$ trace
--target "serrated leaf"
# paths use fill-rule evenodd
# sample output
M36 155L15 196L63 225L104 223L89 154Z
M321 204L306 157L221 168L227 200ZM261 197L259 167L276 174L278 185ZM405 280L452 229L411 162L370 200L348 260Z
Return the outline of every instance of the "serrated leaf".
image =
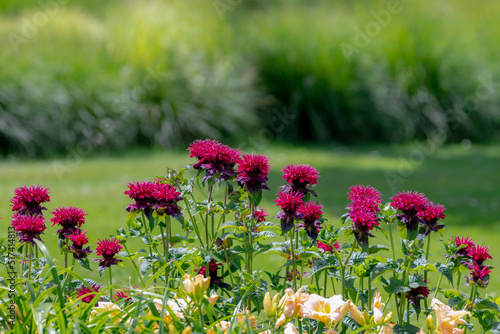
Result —
M442 264L438 262L437 262L434 264L438 271L446 277L450 283L451 284L453 285L453 276L451 268L446 265L447 264Z
M478 309L493 309L497 311L498 312L500 312L499 306L495 303L492 301L485 299L478 299L480 300L476 302L475 305Z
M410 287L405 286L404 282L393 277L391 277L388 282L384 279L383 278L383 283L385 283L384 288L385 291L391 294L396 293L402 293L410 291Z
M379 252L380 251L385 250L389 250L391 249L386 246L378 244L379 245L373 245L368 247L367 253L370 254L375 254Z
M77 259L78 263L85 269L92 271L92 269L90 267L89 262L87 257L81 259Z
M131 229L136 229L140 226L139 225L136 221L136 218L139 212L139 210L133 210L129 212L129 213L126 220L128 228Z

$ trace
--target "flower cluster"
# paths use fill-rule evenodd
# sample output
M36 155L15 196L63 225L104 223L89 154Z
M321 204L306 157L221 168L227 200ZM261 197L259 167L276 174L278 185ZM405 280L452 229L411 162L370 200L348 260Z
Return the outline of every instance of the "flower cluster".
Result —
M301 213L298 212L299 207L303 206L303 199L304 195L299 192L288 192L280 191L276 200L275 201L277 206L280 206L282 211L278 212L276 218L279 218L281 221L281 226L282 234L285 234L293 228L295 219L300 219L303 217Z
M79 208L71 206L58 208L51 212L54 216L51 220L54 226L57 224L61 226L62 228L56 231L60 236L65 237L75 232L80 229L85 222L85 217L87 214L85 211Z
M438 224L438 220L446 218L444 213L445 207L442 205L433 203L428 201L424 194L410 191L403 191L396 194L391 198L392 202L391 205L403 213L397 216L404 223L405 223L409 231L418 231L419 224L423 226L423 234L427 235L432 231L436 232L444 227L444 224Z
M420 310L420 300L422 300L428 297L430 293L430 291L428 287L422 285L415 288L409 289L411 290L406 293L406 297L411 304L413 305L416 310ZM427 284L427 280L423 280L425 281L423 282Z
M488 265L484 265L484 262L488 259L492 259L492 257L489 253L490 248L485 246L481 246L474 243L470 237L461 238L459 237L455 237L455 243L458 249L454 257L458 257L462 264L466 266L470 271L471 276L470 278L466 276L466 280L469 284L477 286L482 288L486 288L489 282L489 277L492 267Z
M321 228L321 220L323 212L321 211L323 207L322 205L317 203L312 202L308 202L303 204L298 208L297 212L302 216L301 218L302 222L297 225L297 227L304 229L309 237L314 241L318 238L318 232Z
M334 247L337 251L340 247L340 245L338 242L334 242L333 246L331 245L329 245L320 241L317 241L317 245L318 249L322 249L325 253L334 253L333 249Z
M269 159L266 155L250 154L244 154L238 166L237 172L238 174L236 180L241 187L245 187L251 194L259 192L263 189L269 190L266 184L268 180L268 175L270 168Z
M100 292L99 291L101 287L99 284L95 283L88 285L91 287L88 287L84 285L76 291L77 295L77 298L83 297L81 300L86 303L89 303L94 299L95 295L94 293Z
M46 228L45 223L45 218L41 215L32 215L34 216L27 215L18 216L11 224L18 233L18 239L20 243L28 243L35 244L34 239L41 240L39 236L43 233Z
M206 171L203 181L213 178L218 182L230 179L235 175L235 166L240 160L240 152L225 145L215 140L205 139L207 140L196 140L192 143L190 145L188 149L191 158L197 158L198 162L192 165L194 169Z
M105 238L104 240L98 240L97 243L98 245L96 249L96 254L103 257L93 261L99 262L99 269L102 270L113 265L117 264L123 260L115 258L115 257L119 252L122 247L119 242L116 238L110 239Z
M25 186L17 188L14 190L15 196L11 200L12 211L15 211L14 218L20 215L41 215L43 210L46 210L46 208L41 206L42 203L49 202L50 198L48 188L36 185L38 186Z
M127 211L144 210L148 215L152 209L156 210L161 215L168 215L178 218L181 214L181 209L177 204L182 198L180 192L178 192L177 187L168 184L148 181L137 181L139 182L129 183L128 186L129 190L123 192L136 202L125 207Z
M350 199L350 203L347 208L349 209L349 215L352 220L353 233L361 247L368 247L368 237L374 237L370 232L375 226L379 225L377 214L379 211L379 206L381 202L381 193L371 186L357 185L349 188L348 199Z
M79 228L78 230L72 232L72 234L65 236L73 243L68 248L69 252L73 253L73 257L76 259L82 259L92 252L90 249L90 245L84 248L84 245L88 244L88 238L86 235L87 231L82 232Z
M282 170L284 174L283 179L287 181L288 185L283 186L284 191L291 191L295 192L298 191L304 195L312 191L308 186L313 186L317 184L317 180L320 176L318 170L308 165L302 165L292 164L287 166Z

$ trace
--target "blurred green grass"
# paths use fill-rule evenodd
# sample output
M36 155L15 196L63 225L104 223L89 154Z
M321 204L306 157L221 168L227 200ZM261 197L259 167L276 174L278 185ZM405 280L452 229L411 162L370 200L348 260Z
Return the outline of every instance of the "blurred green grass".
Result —
M126 213L123 208L131 201L123 193L128 182L151 179L165 172L167 167L178 169L191 162L186 151L134 151L124 156L95 157L79 161L73 160L74 166L59 179L54 169L54 163L65 163L65 160L8 161L0 165L0 197L1 234L5 235L11 213L9 201L15 188L24 185L39 184L50 187L52 201L47 205L49 212L59 206L74 205L82 208L89 214L84 228L89 230L90 244L95 250L95 240L116 232L116 228L125 227ZM445 237L470 235L480 244L490 246L493 259L489 263L496 268L500 268L500 247L497 242L500 237L500 198L499 194L500 180L498 169L500 162L500 146L481 146L455 145L441 147L424 159L396 190L414 190L425 193L430 199L446 206ZM271 158L270 191L265 191L262 205L273 217L278 210L273 202L279 186L283 184L281 169L290 163L307 163L319 169L321 176L317 191L319 200L324 206L325 216L333 226L339 226L341 216L347 203L346 196L348 188L355 184L369 184L382 191L384 202L388 201L393 192L386 180L386 172L398 172L404 158L408 160L411 154L421 147L417 145L393 146L382 145L362 146L303 146L295 147L285 144L275 144L262 151ZM62 263L54 228L48 227L42 238L53 255ZM127 284L130 276L133 284L137 284L138 279L130 263L126 263L125 270L117 270L114 276L119 284ZM285 261L278 257L260 255L259 262L270 271L274 271ZM432 261L444 261L440 242L432 242ZM497 269L494 269L488 290L490 294L497 295L500 290L500 280L495 279ZM79 273L104 283L95 270L91 273L78 268ZM137 251L143 247L139 242L131 242L128 249ZM386 243L379 232L375 243Z
M272 2L246 1L219 15L212 2L196 0L148 1L68 1L54 10L54 15L24 38L23 32L43 11L38 2L7 0L0 5L0 154L50 157L87 144L85 136L105 139L97 146L100 151L125 150L131 146L183 147L193 139L205 137L237 141L272 121L273 108L283 109L296 116L278 136L287 140L358 142L397 142L425 139L435 128L445 132L449 141L498 139L500 95L497 88L484 85L484 80L496 83L500 75L497 59L500 36L500 3L494 0L485 0L479 5L465 0L423 1L400 1L402 11L391 16L388 24L379 24L379 31L370 36L366 46L356 47L357 29L365 31L368 24L377 24L376 14L388 9L388 1L329 1L279 0ZM357 51L348 57L343 50L344 43ZM26 39L19 44L12 42L13 33Z

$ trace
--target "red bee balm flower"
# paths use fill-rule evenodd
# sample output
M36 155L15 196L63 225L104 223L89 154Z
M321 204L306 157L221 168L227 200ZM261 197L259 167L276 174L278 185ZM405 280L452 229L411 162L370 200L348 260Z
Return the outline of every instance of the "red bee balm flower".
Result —
M425 205L428 201L424 194L419 193L417 192L405 191L403 192L399 192L392 197L391 200L394 201L390 204L395 208L401 210L406 215L415 215L419 211L423 209Z
M152 207L156 202L154 195L154 193L157 189L157 183L149 181L143 181L139 182L129 183L128 186L129 190L125 191L124 194L128 195L132 199L136 202L125 207L128 212L139 209L143 210Z
M16 211L18 215L38 215L42 214L42 210L46 210L46 208L39 205L42 203L49 202L50 198L48 188L43 187L38 185L36 186L25 186L16 188L14 192L15 196L11 200L12 211Z
M446 218L443 212L445 209L444 205L436 204L432 202L427 202L429 203L424 204L420 211L416 215L421 219L422 219L427 228L426 235L432 231L436 232L446 226L442 224L437 224L438 220Z
M206 171L206 174L203 181L219 175L221 176L215 180L220 181L226 180L235 175L234 167L240 161L240 152L227 146L222 144L215 140L208 140L196 140L189 146L190 156L191 158L195 157L200 161L192 166L195 169L202 169Z
M490 249L490 247L476 245L472 245L474 246L468 247L467 253L470 258L475 262L481 265L482 263L488 259L492 259L491 255L488 253Z
M87 213L83 210L76 207L71 206L67 207L63 207L59 208L51 212L55 216L50 220L53 224L52 226L59 224L62 228L57 231L56 233L66 236L72 233L77 229L81 228L81 227L85 222L85 216Z
M257 223L261 222L265 222L266 220L265 216L266 217L270 215L262 208L260 206L254 213L254 218L257 222Z
M302 215L302 222L296 226L303 229L304 229L309 237L314 241L318 236L318 230L321 229L321 223L319 220L322 216L323 212L320 210L324 207L322 205L312 202L307 202L302 205L297 209L298 213Z
M263 189L269 189L266 184L270 167L269 163L269 159L266 155L248 154L244 154L239 164L237 171L238 175L236 180L241 187L245 186L252 194L260 191Z
M320 241L317 241L317 245L318 249L322 249L325 253L334 253L333 248L334 247L337 251L340 247L341 246L337 243L339 242L335 242L332 248L332 245L329 245Z
M349 200L353 200L360 197L364 198L367 197L371 198L376 202L380 203L381 196L382 196L380 192L376 189L370 186L361 185L357 185L349 188L348 197Z
M468 266L471 271L471 278L470 278L466 276L466 280L470 285L470 281L473 281L475 285L480 286L478 287L486 288L489 282L489 275L491 272L491 267L489 266L484 266L477 263L473 263L475 264Z
M19 242L23 243L24 242L34 244L34 239L41 240L39 236L41 235L46 228L45 223L45 219L40 214L35 216L19 216L14 220L13 220L11 225L14 227L15 231L19 232L18 236Z
M294 225L294 219L302 219L302 214L297 212L298 208L304 203L302 200L305 195L298 191L296 192L279 192L277 199L274 201L277 203L276 205L281 207L282 211L278 212L276 218L279 218L281 220L281 224L282 234L287 233Z
M171 216L177 217L181 216L181 208L177 204L178 201L182 200L182 198L176 188L178 187L163 183L158 184L156 189L153 193L156 203L153 207L158 213L165 214Z
M317 180L320 176L318 170L308 165L299 165L293 164L287 166L282 170L284 174L282 178L291 184L290 190L295 191L301 191L302 193L306 193L312 191L306 187L309 185L317 185Z
M81 299L81 300L86 303L90 303L95 296L95 294L89 294L95 292L99 292L99 291L101 287L99 284L95 283L90 285L91 288L88 288L88 287L84 285L79 289L75 292L77 292L77 298L87 295Z
M114 257L119 253L122 248L119 243L119 242L116 238L110 239L105 238L104 240L97 240L98 247L96 248L96 252L98 256L102 256L102 259L96 259L95 262L99 262L100 269L105 269L103 268L109 267L123 261Z
M469 236L465 237L457 237L459 236L455 237L455 243L458 249L461 245L465 245L467 246L462 248L457 251L456 255L461 256L468 256L469 250L475 246L474 242L473 241Z
M69 250L72 254L73 252L73 257L77 259L81 259L85 258L88 254L92 253L89 246L85 248L83 248L84 245L88 243L88 238L86 235L87 231L82 232L80 229L76 229L78 230L72 232L72 234L67 236L72 242L72 245L69 246Z

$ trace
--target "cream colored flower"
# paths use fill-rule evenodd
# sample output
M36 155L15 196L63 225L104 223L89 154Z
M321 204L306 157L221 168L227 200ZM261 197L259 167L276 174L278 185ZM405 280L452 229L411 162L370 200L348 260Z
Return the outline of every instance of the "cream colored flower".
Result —
M216 331L212 328L208 329L206 333L209 334L213 334L220 333L221 331L225 334L227 334L229 330L230 326L230 322L226 321L222 321L216 324L217 331Z
M295 326L291 323L288 323L285 328L284 330L284 334L299 334L299 332Z
M211 306L214 306L218 299L219 295L215 293L211 295L209 296L211 297L207 297L208 300Z
M264 309L266 314L269 319L273 319L277 315L277 311L278 305L280 299L280 295L278 294L277 294L271 299L269 292L266 292L263 303Z
M319 321L323 323L329 328L332 324L337 324L348 312L351 302L350 300L346 302L343 299L341 295L336 295L329 298L325 298L316 294L311 294L307 301L303 305L301 316Z
M285 289L285 295L281 299L279 303L278 307L281 312L281 314L276 323L275 328L276 329L283 325L292 319L300 314L302 306L307 300L310 294L302 292L302 286L295 294L291 288Z
M364 326L367 324L367 320L365 314L364 314L360 311L356 305L351 302L349 306L349 312L351 316L359 325L363 327Z
M111 318L115 317L117 315L122 311L119 306L114 303L110 302L98 302L96 306L92 309L91 314L93 315L97 315L104 312L113 311L107 315L109 316L107 317ZM123 317L120 317L113 322L117 323L120 322Z
M167 300L167 305L178 318L182 320L186 320L185 319L183 312L188 306L187 302L185 300L176 298L177 299L171 299ZM161 312L163 307L163 300L158 298L153 300L153 301L158 312ZM172 320L169 312L167 308L165 311L164 321L168 323L172 322Z
M325 331L325 334L338 334L335 330L329 329Z
M377 327L378 331L379 329L378 334L392 334L393 332L393 327L397 324L395 323L392 324L388 324L381 326Z
M375 324L379 324L383 323L383 309L384 305L386 305L381 302L381 293L377 292L374 297L372 309L373 309L373 316Z
M255 328L256 326L256 317L252 315L251 315L250 311L249 311L245 309L244 312L245 313L239 313L236 317L236 319L238 323L242 323L246 322L247 317L249 321L252 328Z
M422 327L419 332L416 334L425 334L424 330L423 329Z
M186 293L194 300L198 301L202 299L206 290L209 288L210 278L206 278L202 275L198 275L194 278L189 274L185 274L183 284L185 288Z
M431 302L431 305L435 312L437 320L437 327L441 334L460 334L465 330L456 328L457 324L466 324L465 320L461 319L465 315L471 316L470 312L464 310L460 311L455 311L450 307L442 303L438 299L434 298Z

